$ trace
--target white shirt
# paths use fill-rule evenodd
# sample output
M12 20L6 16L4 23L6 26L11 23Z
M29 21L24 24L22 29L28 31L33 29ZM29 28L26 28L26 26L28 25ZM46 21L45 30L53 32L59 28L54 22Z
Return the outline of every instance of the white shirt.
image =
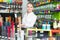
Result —
M23 27L26 28L33 27L36 21L37 17L33 12L32 12L28 14L26 13L22 19L22 24L26 25Z

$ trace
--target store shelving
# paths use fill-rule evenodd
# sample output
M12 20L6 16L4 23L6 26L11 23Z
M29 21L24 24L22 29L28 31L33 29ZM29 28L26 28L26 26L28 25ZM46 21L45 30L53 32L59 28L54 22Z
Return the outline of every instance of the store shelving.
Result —
M29 30L33 31L31 32L35 31L36 32L41 31L45 32L43 31L48 31L49 32L49 36L53 36L53 33L59 33L60 31L60 30L53 29L53 30L42 29L32 28L27 28L27 30L26 37L38 37L36 36L35 36L36 34L34 36L29 36L28 33L29 35ZM55 36L56 36L56 35L55 34ZM57 34L57 36L58 36L58 35Z
M9 0L9 1L8 0L5 0L6 2L4 2L4 0L2 2L0 2L0 9L4 11L6 10L7 12L10 13L10 10L13 11L12 13L16 11L18 13L21 12L22 13L21 11L22 11L22 0L19 1L19 0L17 0L17 1L15 0L15 1L14 0ZM3 12L0 12L3 13ZM13 1L14 1L14 2ZM5 13L6 13L6 12Z
M19 27L19 29L21 29L19 24L21 23L21 17L22 16L21 13L22 13L22 0L0 0L0 15L2 15L4 24L3 25L4 27L3 28L6 28L7 25L6 26L4 24L8 24L8 23L5 23L6 20L8 20L8 19L11 21L9 23L12 23L12 24L10 24L9 28L8 26L6 30L4 29L2 30L2 32L0 32L0 33L2 33L3 35L0 35L0 38L1 40L9 40L10 39L10 40L18 40L20 38L20 34L19 33L21 33L19 32L20 30L17 30L17 27ZM9 16L11 17L11 20L9 19ZM5 32L4 34L3 32ZM16 35L17 33L18 35ZM15 15L15 14L17 14ZM7 17L5 18L5 17ZM12 34L10 35L10 34ZM6 18L7 18L7 19ZM20 18L20 19L19 19ZM6 19L6 20L5 20ZM19 26L18 25L19 25ZM5 30L5 31L4 31Z
M36 22L35 27L37 27L37 28L31 28L29 29L29 28L27 28L27 33L26 34L27 37L30 37L30 35L29 35L29 30L31 30L31 32L35 31L35 33L38 31L40 32L40 31L44 31L47 32L48 31L47 35L50 35L47 38L51 36L53 36L56 37L56 35L53 35L52 31L57 32L59 33L59 29L56 30L53 27L54 20L56 18L56 20L58 22L58 20L60 20L59 18L60 18L59 14L60 15L60 8L57 5L60 4L60 2L58 2L57 0L46 0L44 1L44 0L34 0L32 1L32 0L28 0L29 2L32 2L34 6L34 12L38 17L37 17L37 22ZM48 22L50 24L50 29L47 30L47 29L44 30L44 29L42 29L42 24L44 24L44 23L46 24L45 22ZM36 38L36 36L32 36L32 39L34 37ZM49 16L46 16L46 15L49 15ZM49 1L48 3L47 1ZM42 3L40 4L40 3ZM32 33L31 34L32 35ZM40 35L40 33L39 34ZM47 2L47 3L46 2ZM48 18L49 17L49 18ZM38 34L38 33L37 34ZM36 34L35 34L36 35ZM43 34L44 35L44 34ZM39 37L40 38L40 37ZM43 38L44 38L44 37Z
M18 28L21 29L19 24L21 23L21 14L19 13L20 14L16 14L18 15L16 19L15 20L15 15L12 13L7 13L9 14L5 13L0 13L1 17L0 18L2 17L3 19L2 18L3 23L2 24L4 25L1 26L2 30L0 31L1 35L0 34L0 39L7 40L12 39L10 40L15 40L16 39L15 36L16 38L15 33L17 28L20 27ZM19 34L18 31L17 34ZM0 20L1 20L2 19L0 19ZM17 20L18 20L19 21L17 21ZM17 26L16 24L17 23ZM18 27L18 25L19 25L19 26ZM18 38L17 37L17 39L18 39ZM20 30L19 30L19 31L20 31Z
M43 29L33 28L27 28L26 38L27 37L32 37L28 35L30 33L28 32L29 30L37 32L40 31L44 31L42 32L47 31L49 32L49 36L51 36L51 30L47 29ZM34 37L38 37L36 36L31 36ZM36 35L36 34L35 33L35 35Z

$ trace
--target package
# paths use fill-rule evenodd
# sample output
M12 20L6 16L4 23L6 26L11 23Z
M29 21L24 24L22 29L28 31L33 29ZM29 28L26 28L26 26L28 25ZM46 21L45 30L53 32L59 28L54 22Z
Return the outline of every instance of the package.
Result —
M48 40L56 40L56 38L54 37L49 37Z
M0 0L0 2L3 2L3 0Z

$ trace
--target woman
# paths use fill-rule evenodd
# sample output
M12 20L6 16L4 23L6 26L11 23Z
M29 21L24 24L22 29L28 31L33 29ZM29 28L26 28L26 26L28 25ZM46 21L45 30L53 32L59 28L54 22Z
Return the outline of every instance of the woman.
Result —
M37 17L33 12L33 8L34 10L32 3L28 3L27 6L27 13L23 16L22 21L22 28L24 28L23 30L27 29L25 28L30 28L33 27L36 21ZM33 40L31 38L29 39L25 39L28 40ZM24 38L22 36L22 39L21 40ZM25 33L24 32L24 34L25 34Z
M36 21L37 17L33 12L33 7L32 3L28 3L27 6L27 12L24 16L22 20L22 27L24 28L28 28L33 27Z

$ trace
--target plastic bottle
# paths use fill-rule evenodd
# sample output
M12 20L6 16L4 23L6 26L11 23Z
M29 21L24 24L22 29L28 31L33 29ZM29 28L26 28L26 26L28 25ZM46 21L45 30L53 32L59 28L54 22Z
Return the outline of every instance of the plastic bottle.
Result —
M50 29L50 25L48 21L47 28L49 31Z
M55 21L53 23L53 28L56 29L57 29L58 25L57 27L57 22L55 17Z
M46 29L46 24L42 24L42 29Z
M3 23L3 19L0 14L0 36L2 36L2 29Z
M58 28L60 28L60 20L58 23Z

